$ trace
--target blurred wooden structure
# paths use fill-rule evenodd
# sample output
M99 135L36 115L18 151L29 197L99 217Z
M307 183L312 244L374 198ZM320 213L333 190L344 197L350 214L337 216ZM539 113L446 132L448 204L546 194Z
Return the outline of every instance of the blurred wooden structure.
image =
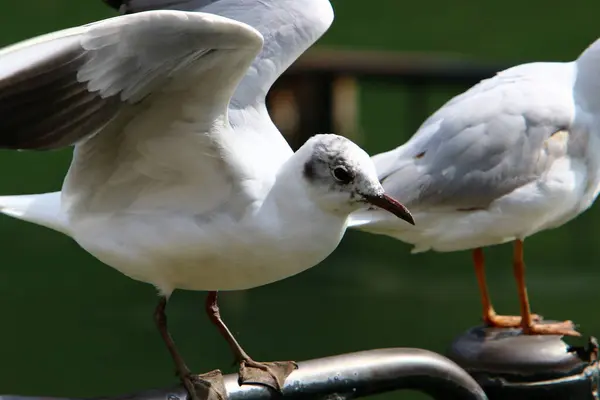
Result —
M437 84L454 84L464 86L470 86L485 78L490 77L507 66L481 63L462 57L428 53L400 53L368 51L313 50L305 53L279 78L269 93L267 102L272 118L294 149L298 147L310 136L317 133L335 132L346 135L356 140L352 135L359 131L360 93L359 87L360 81L371 80L383 81L399 86L399 90L408 90L410 97L409 103L411 119L406 122L410 131L415 131L428 115L426 106L428 93Z

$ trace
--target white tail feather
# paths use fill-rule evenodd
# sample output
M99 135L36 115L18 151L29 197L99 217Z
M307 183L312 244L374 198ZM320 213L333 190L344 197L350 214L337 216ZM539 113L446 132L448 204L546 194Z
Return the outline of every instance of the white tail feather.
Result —
M68 235L68 227L65 219L61 212L61 192L53 192L44 194L5 196L0 196L0 213L22 220L44 226Z

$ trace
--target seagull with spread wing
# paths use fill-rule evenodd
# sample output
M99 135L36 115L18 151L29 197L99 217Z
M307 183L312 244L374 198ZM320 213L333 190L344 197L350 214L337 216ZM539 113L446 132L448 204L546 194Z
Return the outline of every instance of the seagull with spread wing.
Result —
M228 343L240 364L240 382L261 383L280 390L287 375L295 368L295 362L256 362L243 350L219 316L217 290L241 290L271 283L304 271L326 258L337 246L346 229L348 216L368 202L412 223L410 212L384 192L369 156L348 139L330 134L313 136L295 154L270 119L264 99L275 79L329 28L334 13L328 0L285 0L155 1L133 0L124 6L125 15L37 37L0 50L0 148L44 150L74 145L72 162L60 192L0 197L0 212L65 233L91 254L131 278L156 285L161 295L155 313L156 323L176 365L179 376L192 396L196 397L196 384L218 387L220 374L211 373L193 378L168 333L165 306L174 289L209 291L205 309ZM163 4L182 10L146 10Z

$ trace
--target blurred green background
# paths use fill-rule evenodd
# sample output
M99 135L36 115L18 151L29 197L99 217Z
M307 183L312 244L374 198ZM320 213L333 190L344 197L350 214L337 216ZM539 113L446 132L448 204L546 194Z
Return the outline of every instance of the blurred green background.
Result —
M0 393L81 397L117 394L176 383L172 363L153 324L152 314L157 298L153 287L130 280L92 258L70 239L58 233L6 217L0 217L0 297ZM255 360L306 359L373 348L394 347L422 347L443 353L456 334L479 322L480 306L469 252L409 254L409 246L385 237L349 232L336 252L322 264L291 279L250 291L221 294L222 315ZM535 60L571 60L600 34L597 18L600 4L574 1L549 3L543 0L486 2L460 0L422 2L333 0L337 20L318 45L351 49L448 52L491 61L515 64ZM536 235L526 241L529 291L534 311L553 319L573 319L584 334L600 334L600 319L593 306L598 303L600 245L595 228L600 220L599 207L595 207L562 228ZM26 0L3 3L0 7L0 45L5 45L40 34L116 15L98 0ZM175 292L168 309L172 334L194 372L218 368L231 372L231 355L203 312L204 293ZM361 86L361 128L365 139L362 145L371 153L398 146L410 136L404 123L407 97L402 86L371 83ZM70 159L70 150L49 153L1 152L0 194L18 194L59 190ZM519 312L511 268L511 245L486 249L492 298L499 313L512 314ZM428 105L430 113L464 88L432 87ZM397 393L384 397L406 399L417 396Z

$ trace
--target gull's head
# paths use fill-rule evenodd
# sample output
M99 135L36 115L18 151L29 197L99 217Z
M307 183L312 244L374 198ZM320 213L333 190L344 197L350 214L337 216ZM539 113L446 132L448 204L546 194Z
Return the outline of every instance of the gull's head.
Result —
M310 197L323 209L333 213L348 215L368 204L385 210L414 225L414 220L406 207L386 194L378 178L375 167L368 154L358 146L348 139L334 134L320 134L312 137L298 150L297 154L302 155L303 164L302 169L302 178Z

